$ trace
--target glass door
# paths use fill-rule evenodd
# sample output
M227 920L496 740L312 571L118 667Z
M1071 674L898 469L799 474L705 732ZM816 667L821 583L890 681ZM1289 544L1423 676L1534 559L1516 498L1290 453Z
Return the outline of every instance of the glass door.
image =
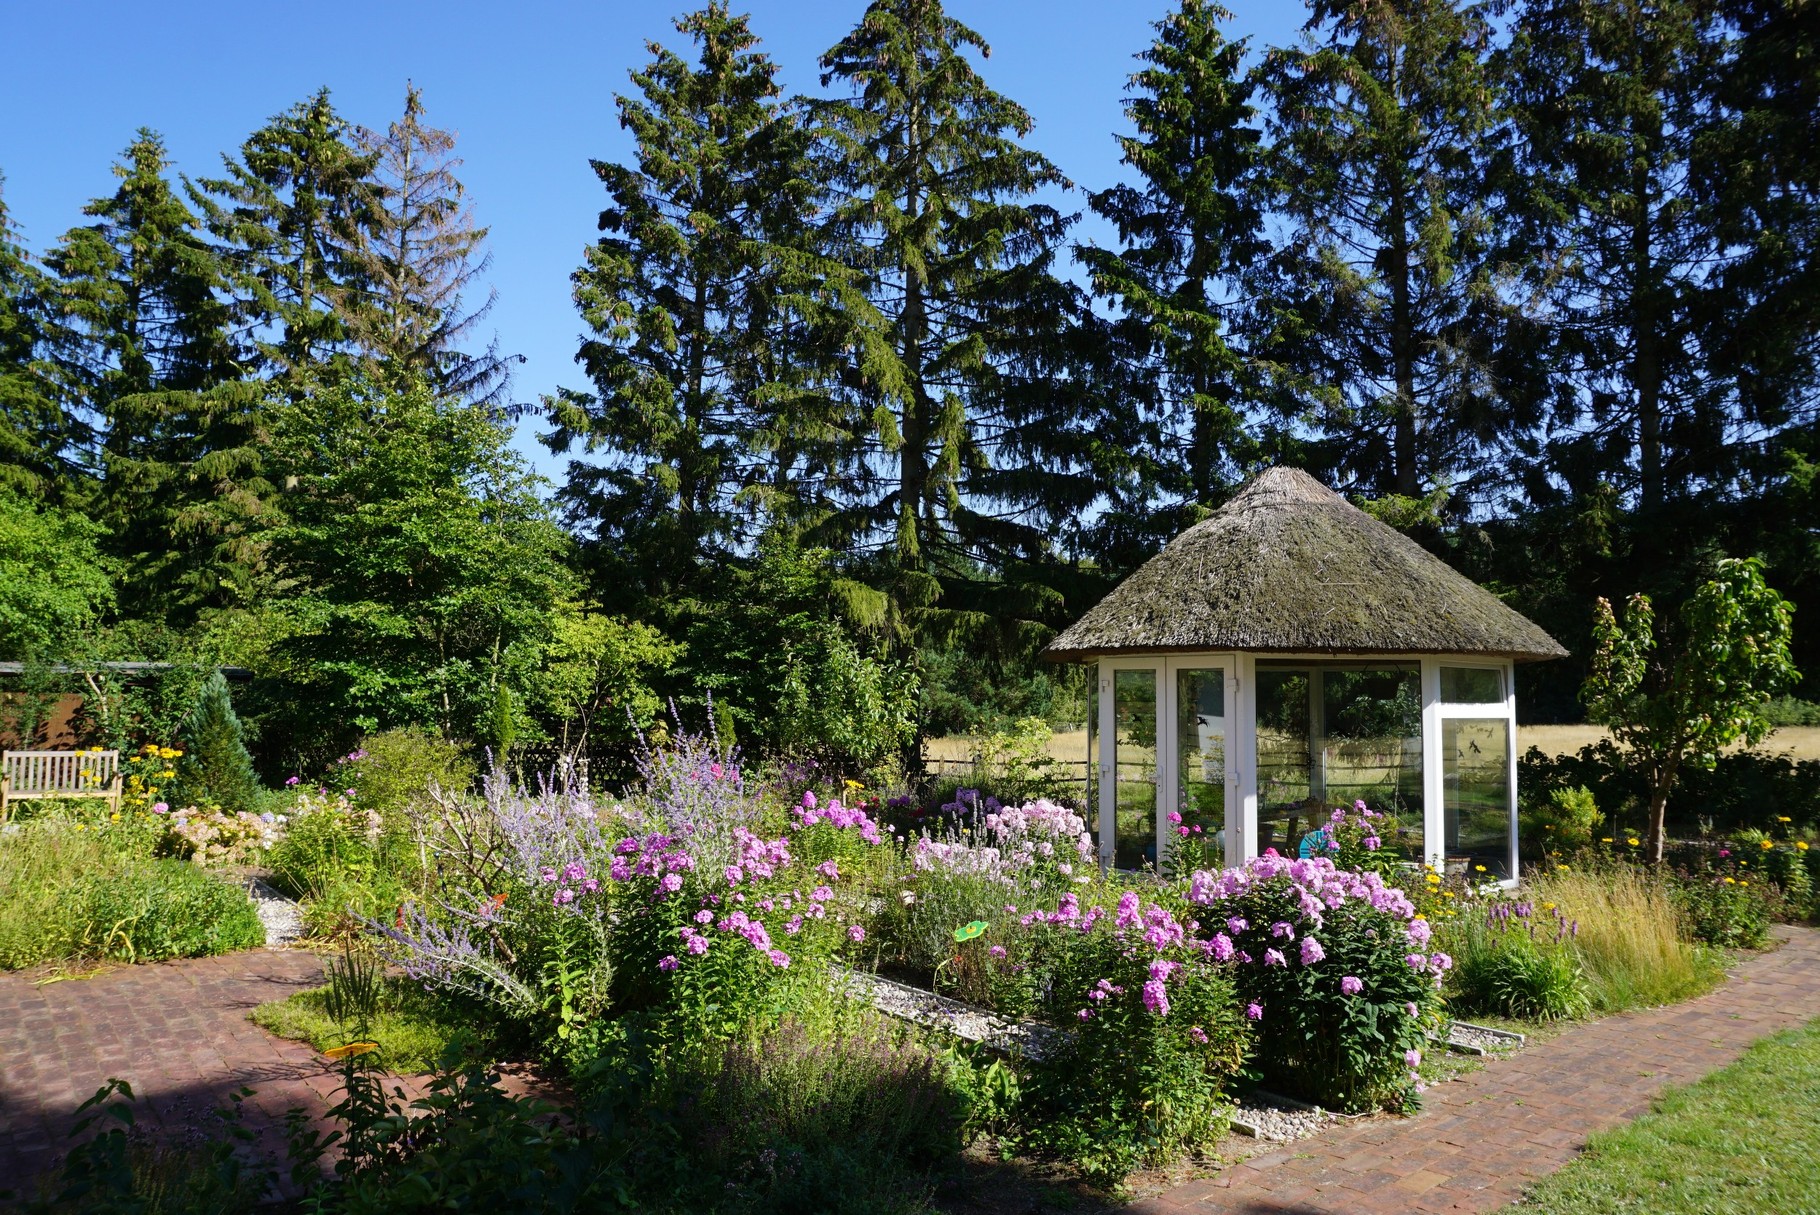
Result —
M1119 669L1112 672L1112 710L1108 741L1113 749L1109 787L1101 796L1111 800L1111 863L1114 868L1133 870L1157 863L1157 817L1158 673L1155 668Z
M1185 666L1174 669L1174 800L1170 809L1181 821L1164 821L1160 831L1164 848L1174 848L1185 869L1218 868L1226 864L1228 774L1226 756L1228 740L1226 670L1222 666Z

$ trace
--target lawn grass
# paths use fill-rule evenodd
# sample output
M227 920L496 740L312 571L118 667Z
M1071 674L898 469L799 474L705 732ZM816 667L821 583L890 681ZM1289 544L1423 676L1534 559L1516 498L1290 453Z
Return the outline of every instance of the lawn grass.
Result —
M379 1044L379 1056L386 1070L399 1074L434 1071L445 1050L458 1040L476 1048L487 1045L483 1027L477 1024L471 1012L455 1009L445 1000L397 977L384 980L376 1012L365 1028L365 1038ZM327 985L258 1006L251 1014L252 1021L278 1036L307 1043L319 1051L344 1045L355 1037L352 1029L339 1024L326 1013Z
M1758 1042L1735 1064L1659 1098L1650 1114L1630 1124L1593 1136L1585 1154L1539 1184L1520 1202L1504 1209L1510 1215L1644 1215L1765 1215L1820 1215L1820 1024L1819 1020Z

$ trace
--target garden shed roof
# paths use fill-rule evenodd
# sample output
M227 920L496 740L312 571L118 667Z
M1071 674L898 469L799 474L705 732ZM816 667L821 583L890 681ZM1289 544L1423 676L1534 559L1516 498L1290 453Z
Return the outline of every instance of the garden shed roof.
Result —
M1079 661L1098 655L1223 650L1310 653L1486 654L1526 661L1563 657L1567 652L1541 628L1396 530L1364 513L1301 470L1279 467L1259 473L1213 515L1181 534L1054 640L1043 653L1051 661Z

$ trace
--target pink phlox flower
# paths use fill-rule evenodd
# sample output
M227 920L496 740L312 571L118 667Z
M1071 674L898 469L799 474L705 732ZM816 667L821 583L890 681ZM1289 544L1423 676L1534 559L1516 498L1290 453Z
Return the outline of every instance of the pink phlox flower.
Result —
M1142 995L1143 1003L1148 1011L1157 1016L1167 1016L1170 1010L1166 984L1160 980L1152 979L1143 984Z
M1219 962L1229 962L1235 955L1235 947L1230 937L1223 933L1219 933L1214 936L1209 944L1211 955Z
M1253 1001L1248 1004L1246 1008L1246 1015L1248 1019L1255 1021L1261 1019L1263 1015L1263 1007L1257 1002Z
M1324 948L1318 940L1312 937L1303 937L1301 944L1301 960L1303 965L1315 965L1326 957Z
M774 966L781 968L788 968L791 963L791 959L789 955L780 949L771 948L767 952L767 956Z
M809 810L814 810L817 804L817 800L813 791L805 791L802 798L802 808Z
M684 880L680 875L672 873L664 876L660 882L661 889L667 893L675 893L681 889Z
M1445 952L1435 952L1430 957L1430 967L1438 974L1450 970L1453 966L1453 959Z
M840 875L837 860L830 859L823 862L816 867L816 872L829 881L839 881Z
M785 930L788 935L795 935L800 932L804 922L802 915L795 915L785 923Z
M831 898L833 894L831 888L825 885L819 885L811 891L809 898L813 901L818 902L822 902Z
M1274 938L1291 940L1295 939L1295 932L1293 926L1285 921L1277 921L1272 924L1269 931Z
M1411 953L1406 956L1406 962L1412 970L1422 971L1426 969L1427 965L1427 959L1423 954L1417 953Z
M1249 926L1248 921L1241 917L1234 916L1228 919L1227 924L1228 931L1236 936L1248 930Z
M723 869L723 874L729 886L736 886L743 879L744 873L741 867L736 865L728 865Z
M1265 966L1286 966L1285 956L1279 949L1270 948L1265 951Z
M1405 1010L1408 1016L1415 1017L1419 1016L1419 1007L1413 1000L1405 1003Z
M1140 898L1135 892L1128 891L1121 895L1117 905L1116 926L1122 929L1135 926L1142 921L1139 912Z
M695 913L694 918L695 922L706 925L711 922L714 918L711 912L704 908Z
M847 935L850 941L856 942L862 942L866 937L865 929L859 924L850 925L847 931Z
M582 883L582 887L585 892L591 894L597 892L600 887L600 883L597 879L589 878Z
M1363 989L1363 982L1355 976L1349 975L1342 977L1340 985L1342 993L1349 996L1359 994Z
M1381 841L1379 837L1375 835L1369 835L1364 838L1363 843L1364 847L1370 851L1377 851L1381 846Z
M611 880L618 882L628 881L632 875L630 864L625 856L614 856L609 867L609 876Z
M673 971L679 968L680 963L678 958L674 955L667 955L659 961L658 968L663 971Z
M1148 969L1149 977L1166 982L1180 967L1180 963L1166 959L1157 959L1150 963Z
M1422 1052L1418 1049L1413 1048L1406 1051L1404 1057L1407 1066L1412 1070L1418 1067L1422 1060Z
M1170 811L1167 816L1168 822L1180 824L1183 820L1183 816L1178 811Z
M640 844L636 838L629 837L619 841L614 850L619 855L629 856L640 852Z
M1405 930L1410 944L1420 947L1425 947L1430 941L1432 934L1432 928L1427 920L1412 920Z
M1091 1019L1092 1013L1088 1008L1083 1007L1077 1012L1078 1019L1084 1022Z
M687 951L693 955L698 955L706 953L709 947L709 940L704 936L697 935L690 938L687 942Z
M1346 811L1342 808L1337 808L1330 814L1330 821L1336 823L1343 822L1346 817Z
M547 884L557 881L558 873L554 868L546 867L541 870L540 875L541 881Z
M990 956L996 959L1002 959L1007 956L1007 952L1003 946L995 945L989 947L988 952Z

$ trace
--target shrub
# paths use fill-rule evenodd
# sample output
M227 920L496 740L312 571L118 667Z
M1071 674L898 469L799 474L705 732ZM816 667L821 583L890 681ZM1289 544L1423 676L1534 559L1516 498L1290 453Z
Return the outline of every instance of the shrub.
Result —
M1544 904L1540 916L1535 903L1498 898L1447 924L1440 936L1455 961L1447 983L1450 1004L1465 1012L1547 1021L1581 1017L1592 1009L1588 983L1571 943L1577 928L1554 904Z
M1546 854L1570 854L1591 845L1603 818L1593 793L1585 785L1549 789L1528 804L1521 815L1520 837L1528 847L1536 848Z
M1722 948L1760 948L1768 938L1771 914L1761 886L1753 886L1728 875L1710 874L1681 874L1674 885L1674 899L1687 933L1693 940Z
M181 800L234 812L257 811L262 792L245 745L244 729L234 710L225 679L217 669L203 682L195 705L183 729L188 743L180 766Z
M293 897L316 898L319 893L348 879L370 877L377 868L383 819L372 810L356 806L346 794L317 793L299 793L289 815L284 836L269 851L269 863L278 886Z
M328 782L334 787L355 789L354 801L389 821L400 819L425 798L426 791L434 786L450 793L465 793L473 786L478 770L460 746L425 727L405 727L377 733L364 739L358 748L333 764Z
M1723 974L1719 959L1681 937L1681 919L1666 875L1639 865L1615 860L1603 862L1583 861L1566 870L1558 868L1532 880L1529 893L1537 903L1555 902L1579 927L1572 945L1587 977L1593 1008L1600 1013L1675 1002L1711 988Z
M1047 962L1041 1009L1046 1020L1071 1029L1033 1071L1026 1111L1028 1144L1071 1160L1091 1181L1113 1185L1138 1167L1163 1163L1224 1131L1227 1111L1221 1094L1244 1060L1249 1034L1230 979L1209 957L1209 952L1168 909L1127 890L1112 913L1097 904L1083 910L1074 894L1064 895L1055 911L1028 913L1023 920L1035 935L1033 953Z
M1412 1097L1425 1027L1438 1016L1440 983L1452 959L1429 948L1432 930L1402 891L1385 884L1376 874L1342 870L1325 858L1289 860L1269 852L1238 869L1194 875L1188 896L1213 934L1208 945L1215 959L1232 962L1232 980L1249 1016L1257 1022L1257 1052L1252 1066L1263 1079L1296 1095L1348 1110L1405 1104Z

